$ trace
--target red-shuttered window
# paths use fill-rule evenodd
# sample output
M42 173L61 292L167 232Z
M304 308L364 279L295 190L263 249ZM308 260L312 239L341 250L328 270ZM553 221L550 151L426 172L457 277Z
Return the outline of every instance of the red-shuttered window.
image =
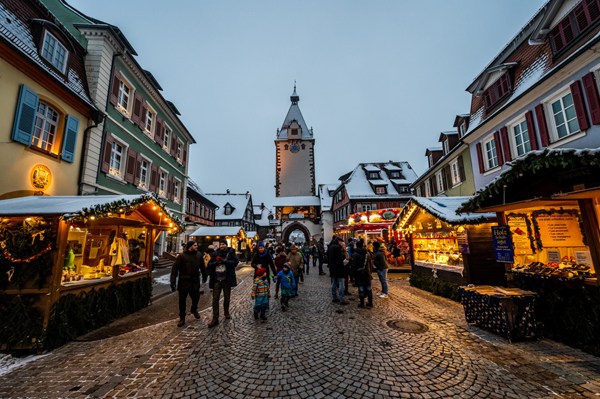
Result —
M600 20L600 0L582 0L572 12L571 12L552 29L549 36L552 47L555 54L560 52L576 39L580 35L586 32L595 23Z
M486 108L490 108L511 91L511 86L509 78L508 73L505 73L495 82L489 87L485 90L484 94L484 99Z
M579 32L583 32L595 22L600 19L600 5L598 0L583 0L573 11L575 19Z

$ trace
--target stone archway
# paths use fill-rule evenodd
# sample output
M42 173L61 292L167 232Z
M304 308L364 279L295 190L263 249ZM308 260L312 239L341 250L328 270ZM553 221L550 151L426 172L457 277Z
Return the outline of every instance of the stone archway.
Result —
M285 227L283 231L282 237L282 241L285 243L289 242L290 234L294 231L299 230L304 234L305 240L306 243L310 244L310 233L307 227L300 223L296 222L294 222Z

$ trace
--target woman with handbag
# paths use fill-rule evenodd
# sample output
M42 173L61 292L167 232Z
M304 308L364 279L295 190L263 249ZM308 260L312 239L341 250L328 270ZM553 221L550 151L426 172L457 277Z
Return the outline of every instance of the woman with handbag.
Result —
M368 307L373 307L373 299L371 287L372 260L370 255L364 246L364 242L361 238L356 244L356 248L352 257L352 272L354 277L355 283L359 290L359 303L358 307L363 308L365 305L365 295L368 301L366 305Z

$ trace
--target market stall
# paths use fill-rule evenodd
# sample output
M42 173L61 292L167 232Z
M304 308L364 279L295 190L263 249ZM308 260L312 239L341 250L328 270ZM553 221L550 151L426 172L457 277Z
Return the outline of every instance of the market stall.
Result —
M414 197L403 208L392 228L402 233L407 239L410 249L409 257L413 272L456 285L479 284L506 285L506 279L503 266L495 261L491 227L496 226L496 214L456 215L456 210L471 197Z
M206 251L209 245L214 247L218 247L220 239L226 239L228 247L234 248L236 252L240 252L244 250L246 245L248 245L248 236L242 227L236 226L202 226L192 234L189 236L198 242L199 250Z
M2 348L18 346L46 349L61 345L79 335L147 305L151 296L152 246L161 231L174 232L182 229L181 222L170 214L162 202L152 195L135 195L71 197L35 196L0 201L0 244L2 251L0 259L0 321L11 320L15 325L13 333L0 335ZM22 318L28 320L20 325L15 324Z
M542 151L532 151L525 156L507 164L508 168L495 180L480 190L460 208L464 212L496 212L500 224L511 244L500 261L504 262L510 285L539 293L539 300L537 312L545 334L572 345L600 354L596 341L600 328L600 323L589 309L600 307L600 293L596 271L600 265L599 219L600 215L600 152L596 150L546 149Z
M341 226L333 233L346 239L352 237L363 238L366 242L379 240L387 243L392 240L397 242L400 238L399 233L394 231L390 234L391 227L401 211L402 210L398 208L385 209L361 212L349 215L348 224Z

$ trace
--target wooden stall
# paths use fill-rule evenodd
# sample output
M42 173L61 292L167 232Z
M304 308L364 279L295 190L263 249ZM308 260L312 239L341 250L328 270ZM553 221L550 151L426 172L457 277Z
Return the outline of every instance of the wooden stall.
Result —
M151 194L133 195L73 197L33 196L0 201L0 244L2 251L0 258L0 321L19 320L18 307L23 308L29 322L24 325L16 326L13 334L3 336L2 348L19 346L46 349L58 346L94 328L100 327L116 318L148 305L151 295L151 274L154 242L161 231L173 232L182 230L182 223L166 209L164 203Z

